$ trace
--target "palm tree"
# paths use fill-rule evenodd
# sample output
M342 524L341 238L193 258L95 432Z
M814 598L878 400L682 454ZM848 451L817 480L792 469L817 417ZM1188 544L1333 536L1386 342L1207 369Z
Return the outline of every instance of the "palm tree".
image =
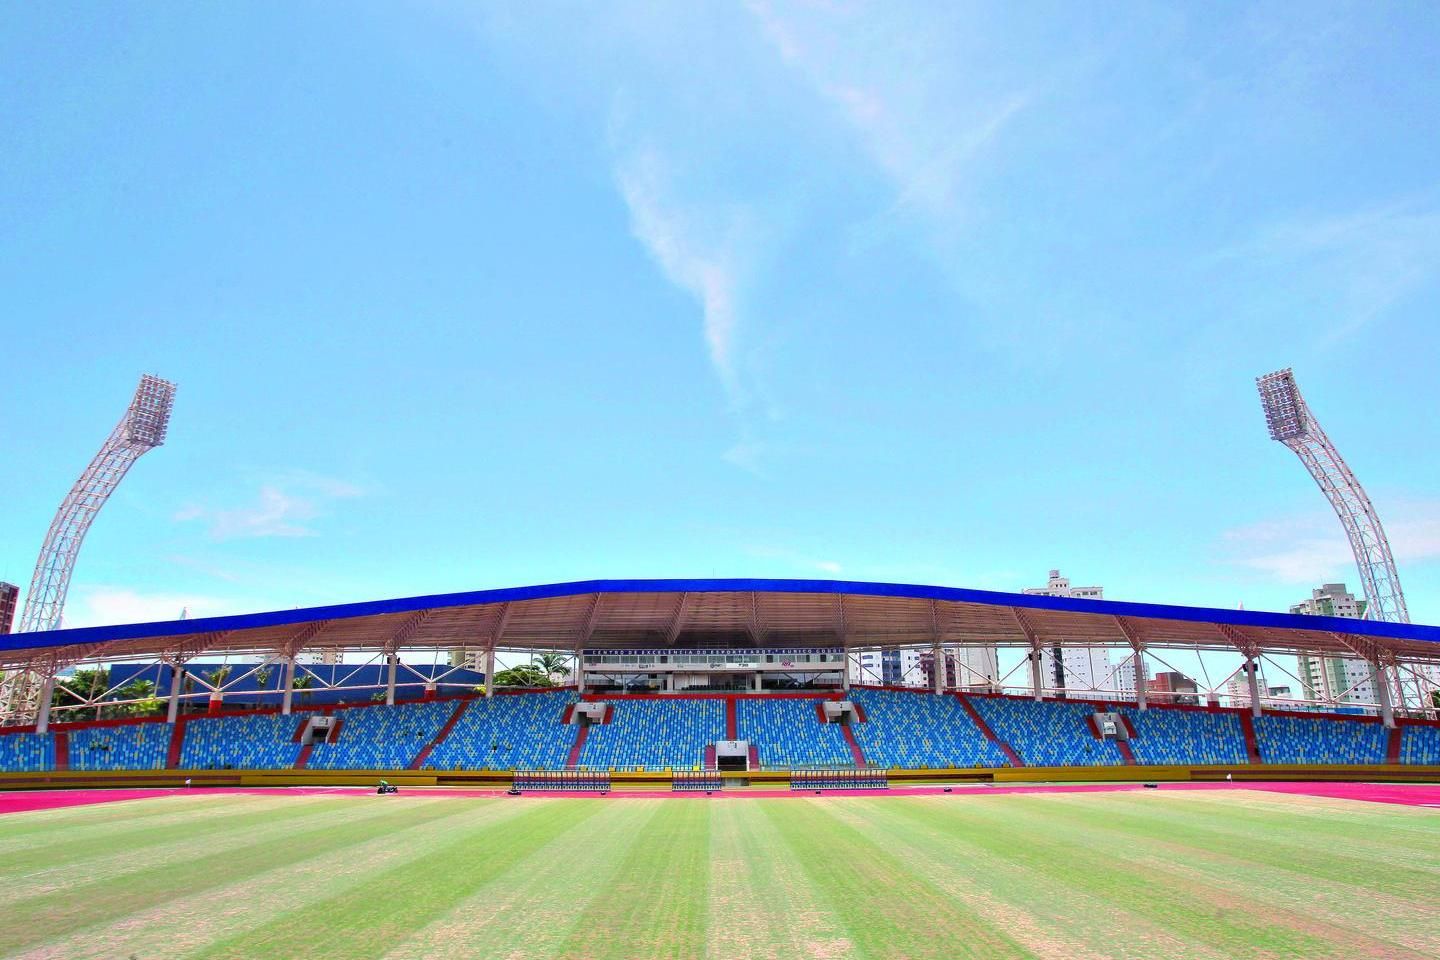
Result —
M569 671L569 658L557 652L549 652L532 657L531 665L540 670L553 681L558 676L565 676Z

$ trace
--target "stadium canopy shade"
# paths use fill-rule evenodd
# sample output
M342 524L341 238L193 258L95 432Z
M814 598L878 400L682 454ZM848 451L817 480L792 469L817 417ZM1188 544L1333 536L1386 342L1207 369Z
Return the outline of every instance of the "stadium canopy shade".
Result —
M0 666L197 654L312 650L432 648L633 649L755 646L764 648L953 645L1135 645L1283 653L1299 652L1440 662L1440 627L1250 611L1049 597L934 586L820 580L682 579L678 580L599 580L446 594L189 620L70 629L0 636Z

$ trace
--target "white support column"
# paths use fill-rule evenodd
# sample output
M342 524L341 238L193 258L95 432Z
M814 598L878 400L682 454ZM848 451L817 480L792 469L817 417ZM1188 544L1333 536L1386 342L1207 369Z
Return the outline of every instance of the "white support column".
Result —
M495 684L494 678L495 670L495 650L493 644L488 647L486 655L485 687L486 693L485 692L486 699L492 698L494 694Z
M1243 668L1247 676L1247 683L1251 701L1251 708L1252 716L1257 718L1261 716L1262 709L1258 683L1258 663L1253 659L1247 659Z
M753 685L753 690L758 693L761 692L763 687L762 682L762 672L758 671L754 672Z
M671 693L675 692L675 675L673 670L666 672L664 676L664 692Z
M393 706L395 702L396 680L398 657L397 653L391 653L387 655L387 668L386 705Z
M943 659L943 650L940 641L936 640L932 647L932 681L933 693L940 694L945 691L945 671L946 665Z
M55 680L54 671L47 672L41 687L36 726L36 733L41 735L48 733Z
M1388 674L1388 670L1381 663L1375 663L1373 667L1372 682L1378 692L1382 723L1385 728L1392 730L1395 726L1395 721Z
M176 663L172 665L172 674L167 709L167 722L173 724L177 722L180 695L185 669L183 664Z
M1032 648L1029 658L1031 663L1032 698L1037 702L1042 701L1041 663L1042 659L1041 652L1038 648Z
M586 689L586 678L584 666L583 653L578 651L575 655L575 672L577 689L577 693L584 694Z
M1144 711L1148 709L1143 648L1136 646L1134 654L1134 658L1136 693L1136 700L1138 711Z
M852 682L851 667L852 656L850 650L842 648L843 665L842 670L842 689L847 692L850 691Z
M283 681L284 689L282 694L281 715L290 715L292 711L295 671L295 661L294 656L286 657Z

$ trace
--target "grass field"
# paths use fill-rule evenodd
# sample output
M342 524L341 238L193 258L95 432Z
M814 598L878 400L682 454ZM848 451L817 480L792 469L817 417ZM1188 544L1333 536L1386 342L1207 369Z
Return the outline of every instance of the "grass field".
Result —
M1440 815L1428 809L1235 790L913 798L721 799L469 799L437 797L188 795L15 814L0 819L0 955L33 958L475 958L812 957L817 958L1440 957Z

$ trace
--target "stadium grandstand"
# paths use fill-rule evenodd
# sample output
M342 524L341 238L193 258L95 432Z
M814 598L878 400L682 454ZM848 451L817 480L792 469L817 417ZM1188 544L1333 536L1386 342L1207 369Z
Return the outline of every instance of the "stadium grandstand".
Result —
M796 770L877 769L895 777L1208 779L1248 776L1407 779L1433 775L1440 758L1440 726L1424 681L1440 658L1440 628L1362 620L1155 605L908 585L822 581L588 581L206 619L16 634L0 637L0 660L8 671L30 671L44 694L30 717L13 704L0 734L0 781L12 786L87 782L96 777L162 782L182 778L282 777L290 783L389 773L431 783L507 777L515 771L603 771L623 781L721 770L763 780ZM1139 683L1134 691L1064 689L1040 665L1044 652L1073 645L1120 649L1139 663L1178 650L1238 654L1247 702L1222 704L1214 689L1199 703L1168 702ZM1380 701L1373 715L1274 707L1258 688L1256 663L1274 655L1363 657L1372 666ZM931 669L924 688L861 682L860 650L923 649L935 664L971 646L1010 648L1019 666L997 678ZM560 687L508 688L497 684L496 658L515 651L564 655Z

